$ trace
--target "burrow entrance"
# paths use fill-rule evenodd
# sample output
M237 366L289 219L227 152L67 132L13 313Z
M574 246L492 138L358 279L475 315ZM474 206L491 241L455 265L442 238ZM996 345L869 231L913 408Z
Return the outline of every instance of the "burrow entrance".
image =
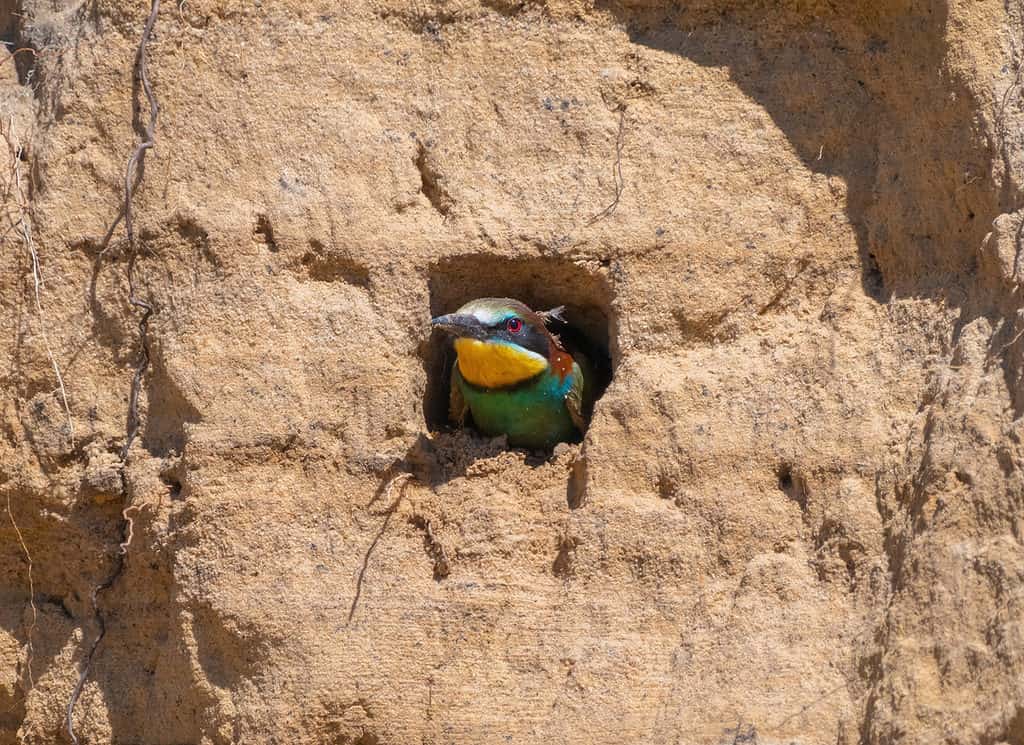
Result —
M32 79L37 51L23 33L24 17L21 0L0 0L0 55L3 55L3 63L7 64L12 61L20 84L29 85Z
M596 266L591 268L561 258L527 258L519 259L490 255L471 255L447 259L432 265L429 277L430 311L432 317L453 312L470 300L483 297L507 297L520 300L534 310L547 310L560 305L565 305L565 323L553 322L548 326L569 348L576 347L586 354L594 370L594 402L600 399L612 379L613 362L616 357L613 332L610 326L612 293L604 272ZM428 380L422 408L429 431L443 430L452 426L448 413L450 376L455 357L451 342L435 332L423 347L421 354Z

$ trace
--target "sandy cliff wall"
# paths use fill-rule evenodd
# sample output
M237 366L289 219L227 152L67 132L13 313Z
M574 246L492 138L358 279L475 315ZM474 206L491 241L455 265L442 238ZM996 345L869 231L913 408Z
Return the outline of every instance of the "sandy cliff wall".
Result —
M131 72L148 2L5 0L0 27L15 56L3 64L4 202L0 286L0 742L50 743L63 738L65 710L99 629L89 595L115 571L126 505L134 522L124 570L98 600L106 630L73 713L77 737L87 743L727 743L1024 745L1024 319L1022 295L1022 9L1012 0L662 3L644 0L362 0L355 2L192 0L163 6L148 51L149 77L161 106L156 139L134 199L137 294L152 304L139 433L122 464L140 314L127 303L130 249L121 225L104 252L101 240L122 206L125 162L145 124L145 99ZM566 303L570 320L608 348L614 375L583 443L542 459L444 428L442 361L428 335L428 318L475 296L512 295L540 308Z

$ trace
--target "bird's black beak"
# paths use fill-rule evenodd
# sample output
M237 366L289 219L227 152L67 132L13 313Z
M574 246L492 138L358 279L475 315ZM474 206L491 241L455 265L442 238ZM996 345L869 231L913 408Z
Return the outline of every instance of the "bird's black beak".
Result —
M432 319L431 324L432 328L437 328L456 337L482 339L486 338L486 329L474 316L466 314L447 314Z

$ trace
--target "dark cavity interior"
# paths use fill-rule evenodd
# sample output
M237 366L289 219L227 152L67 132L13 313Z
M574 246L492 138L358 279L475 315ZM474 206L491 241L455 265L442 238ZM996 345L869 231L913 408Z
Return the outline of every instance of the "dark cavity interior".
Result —
M432 266L429 281L431 317L453 312L470 300L482 297L507 297L520 300L534 310L547 310L560 305L565 305L564 322L553 321L548 328L560 337L570 351L580 351L587 356L593 369L594 402L600 399L612 378L616 351L614 343L610 288L603 272L578 265L565 259L547 258L512 259L505 257L473 255L445 260ZM422 353L427 380L423 409L427 427L432 432L452 427L448 414L450 375L456 357L449 338L435 331L425 344Z

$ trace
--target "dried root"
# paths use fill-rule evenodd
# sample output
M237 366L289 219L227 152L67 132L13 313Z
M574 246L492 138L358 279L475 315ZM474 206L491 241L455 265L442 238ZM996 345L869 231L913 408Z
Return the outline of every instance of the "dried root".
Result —
M143 29L135 60L135 76L141 84L149 109L143 137L130 156L126 166L124 180L124 201L120 213L111 225L101 243L100 261L107 250L111 238L120 222L124 221L128 249L127 278L129 291L128 303L142 312L138 322L140 354L133 376L129 399L126 437L121 453L121 478L125 481L125 470L131 446L139 431L140 423L138 400L143 379L150 363L150 354L148 338L148 323L153 311L152 304L138 295L134 271L138 253L134 228L132 204L135 190L142 179L146 152L155 147L155 133L159 106L148 77L147 66L147 47L159 13L160 0L151 0L151 8ZM106 623L98 602L100 594L111 587L123 572L128 550L133 538L134 522L130 514L138 508L130 504L129 491L125 482L126 505L122 511L122 537L112 570L106 579L91 590L91 601L98 633L88 651L76 685L68 702L66 713L66 729L73 745L78 745L79 741L74 731L74 709L87 679L97 650L106 633Z
M620 115L616 143L616 152L613 166L614 194L612 201L600 212L592 217L587 224L589 226L610 215L616 210L625 187L621 163L622 157L625 115L625 105L620 103L618 110Z
M400 473L391 478L387 483L384 489L383 496L385 503L389 500L392 492L396 485L399 485L399 493L394 502L389 504L385 512L385 518L379 530L365 553L361 568L357 577L356 587L349 613L347 623L350 624L356 611L361 594L365 576L372 553L384 534L391 519L401 502L405 490L405 486L414 476L409 473Z
M19 526L14 517L11 507L11 498L8 492L6 507L9 519L14 530L27 563L27 576L29 595L29 603L31 614L31 621L26 632L26 667L28 682L28 690L34 687L34 682L32 670L33 654L33 635L37 621L37 609L34 599L33 560Z
M40 323L39 334L54 372L61 400L67 417L69 436L73 447L75 434L73 421L63 374L54 354L50 340L41 296L44 285L38 252L33 238L30 201L22 177L23 147L14 133L13 117L9 117L5 127L0 123L0 134L6 143L11 167L2 186L4 204L7 205L4 216L7 226L3 236L13 231L19 236L29 256L33 282L35 311Z

